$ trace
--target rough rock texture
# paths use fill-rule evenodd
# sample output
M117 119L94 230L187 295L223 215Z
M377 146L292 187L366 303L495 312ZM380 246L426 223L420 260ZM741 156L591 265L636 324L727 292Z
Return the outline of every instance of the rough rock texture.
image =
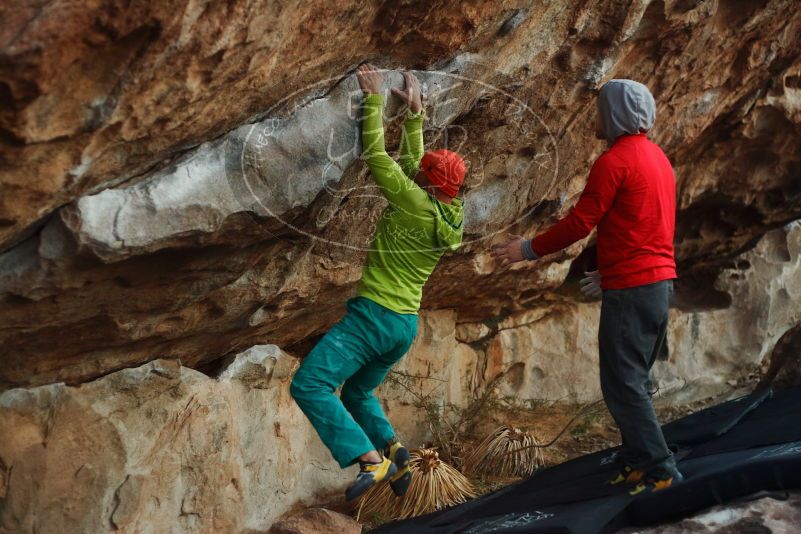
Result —
M193 368L260 343L274 343L297 353L336 319L357 278L380 202L359 161L352 78L341 77L366 58L386 67L417 68L429 92L428 142L458 148L468 157L469 244L446 259L429 284L424 307L456 309L459 323L475 323L544 303L544 293L561 285L582 244L543 262L507 271L495 270L485 254L493 235L507 229L531 234L565 212L581 188L590 162L604 147L592 139L593 91L611 77L636 77L651 86L659 105L654 136L676 164L680 200L678 254L685 275L680 302L687 308L726 306L725 297L708 289L720 270L764 232L800 216L801 122L801 14L790 0L523 2L265 2L77 2L62 0L54 2L7 2L0 10L0 244L0 344L3 348L0 380L5 387L87 379L156 358L176 359Z
M354 472L340 469L289 395L289 380L298 361L272 345L255 346L231 359L216 379L168 360L156 360L139 367L122 370L75 387L58 384L7 390L0 397L0 507L0 532L192 532L265 532L283 514L300 504L309 504L343 490ZM434 312L421 318L421 334L398 373L429 378L409 382L413 391L437 402L465 406L470 402L476 355L466 346L458 347L453 335L455 315L451 312ZM407 443L421 445L430 436L414 394L391 381L381 392L388 414ZM325 510L289 520L269 532L359 532L357 524ZM453 349L462 355L446 359L434 356L439 351Z
M642 529L625 529L620 533L631 534L679 534L692 533L705 534L786 533L797 532L801 521L801 496L797 492L786 495L779 495L746 502L730 503L712 508L689 518L670 525L661 525L657 527Z
M801 385L801 323L786 332L778 341L770 357L767 372L763 375L762 386L780 387L797 386Z
M273 525L268 534L359 534L363 531L361 525L350 517L322 508L311 508Z
M0 6L0 361L0 527L6 531L263 531L295 502L342 486L344 479L285 392L293 361L275 346L299 357L339 316L356 283L377 216L384 206L360 161L356 87L350 72L364 59L389 69L415 68L427 92L427 146L458 149L468 160L466 245L445 258L426 288L419 339L380 394L403 436L418 442L427 436L415 404L421 396L462 407L489 385L516 399L590 400L597 397L595 338L597 305L580 299L575 279L592 261L592 237L542 261L500 271L488 258L488 246L507 230L531 236L566 212L582 188L589 165L605 147L593 138L594 91L612 77L638 78L652 89L659 105L653 136L676 167L679 202L676 246L682 274L671 328L669 357L656 368L662 388L690 396L706 393L762 365L780 338L774 361L793 361L799 320L799 229L785 224L801 217L801 13L794 0L564 0L313 2L228 1L10 0ZM390 147L398 140L399 104L391 99L385 107ZM796 375L786 364L778 380ZM398 73L388 76L388 85L400 86Z
M288 379L297 360L273 346L257 346L240 355L217 380L168 360L157 360L140 367L120 371L74 388L57 384L28 389L11 389L0 396L0 487L0 532L236 532L248 528L265 531L282 514L299 502L314 500L323 492L342 488L347 476L335 463L289 395Z

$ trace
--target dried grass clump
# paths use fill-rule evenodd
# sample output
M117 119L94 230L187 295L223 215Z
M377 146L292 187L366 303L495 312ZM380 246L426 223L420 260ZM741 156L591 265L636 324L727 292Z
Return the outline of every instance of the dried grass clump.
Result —
M454 468L440 459L436 450L423 448L410 450L410 467L412 474L412 480L405 497L398 498L392 491L388 483L383 483L370 488L359 501L359 518L363 515L367 517L376 516L383 519L404 519L418 516L457 504L463 503L477 495L471 482Z
M500 477L512 477L529 476L544 465L544 461L541 448L534 446L539 444L535 437L528 433L513 427L504 426L497 429L488 436L474 449L465 458L463 472Z

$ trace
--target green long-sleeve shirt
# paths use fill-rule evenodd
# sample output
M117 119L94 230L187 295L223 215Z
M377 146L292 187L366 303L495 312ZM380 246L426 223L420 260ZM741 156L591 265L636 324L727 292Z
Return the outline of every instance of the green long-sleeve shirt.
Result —
M381 214L358 289L358 294L398 313L413 314L419 310L423 287L445 250L456 250L461 243L463 223L463 205L461 200L455 198L451 204L441 203L418 186L413 180L418 171L424 151L422 129L424 114L407 113L401 138L399 162L395 162L387 153L385 148L382 112L383 96L376 94L368 94L364 96L362 112L362 157L366 162L376 183L390 204Z

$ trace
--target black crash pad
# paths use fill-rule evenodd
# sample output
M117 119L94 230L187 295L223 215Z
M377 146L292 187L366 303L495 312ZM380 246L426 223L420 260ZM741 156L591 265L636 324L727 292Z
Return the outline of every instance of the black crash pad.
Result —
M412 519L386 524L373 531L378 534L401 533L427 534L546 533L585 534L610 533L626 526L642 526L680 519L704 508L763 491L780 491L801 487L801 388L775 392L759 391L745 397L705 409L664 426L665 437L677 454L680 469L686 478L684 482L661 492L630 497L626 487L611 487L606 483L620 467L615 463L616 449L610 449L578 458L539 472L525 480L459 506Z

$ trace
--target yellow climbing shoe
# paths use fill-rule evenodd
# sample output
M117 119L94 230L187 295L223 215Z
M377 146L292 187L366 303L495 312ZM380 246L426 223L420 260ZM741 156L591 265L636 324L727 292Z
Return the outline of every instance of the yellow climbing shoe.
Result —
M643 471L631 468L630 466L624 466L621 470L610 482L611 485L618 485L623 483L630 484L636 484L642 481L645 474Z
M407 491L411 482L412 476L410 465L410 452L401 443L396 441L388 446L386 453L390 460L394 463L397 468L397 473L390 478L390 485L395 495L400 497L404 495Z
M672 476L668 476L664 478L660 477L648 477L629 492L632 496L647 492L653 493L667 489L684 480L683 476L678 472Z
M388 458L384 458L380 463L363 462L359 461L360 469L353 484L346 489L346 499L349 501L355 500L370 488L371 486L384 480L392 477L397 473L397 469L394 463Z

